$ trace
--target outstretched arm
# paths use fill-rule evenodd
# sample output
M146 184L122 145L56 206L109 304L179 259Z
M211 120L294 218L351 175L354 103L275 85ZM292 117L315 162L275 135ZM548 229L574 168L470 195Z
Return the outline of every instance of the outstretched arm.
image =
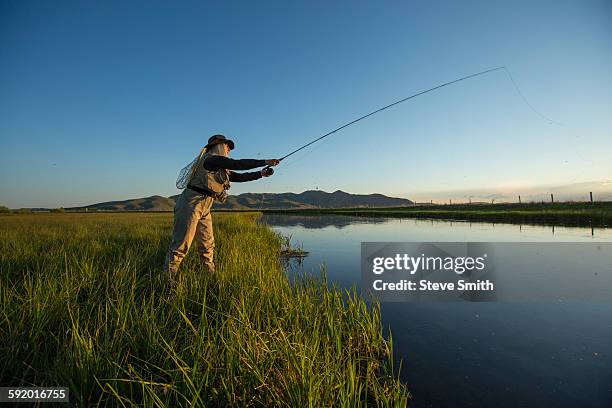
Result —
M267 160L249 159L233 159L226 157L218 155L214 155L207 158L204 162L204 167L208 170L212 171L216 171L221 168L231 170L248 170L259 167L263 167L267 164Z
M263 177L269 177L275 172L269 167L268 167L256 172L242 173L238 173L231 171L229 173L229 177L230 181L239 182L243 182L256 180Z
M229 180L232 182L242 182L253 181L262 178L262 176L261 171L252 172L244 173L238 173L230 170L229 175Z

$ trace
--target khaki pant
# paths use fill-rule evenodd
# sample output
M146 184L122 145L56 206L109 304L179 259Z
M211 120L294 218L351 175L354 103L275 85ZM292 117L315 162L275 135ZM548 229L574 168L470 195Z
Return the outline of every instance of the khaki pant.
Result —
M181 262L186 255L195 235L198 253L200 258L203 263L210 271L214 271L215 267L213 258L215 245L213 231L212 220L210 211L214 201L213 197L205 196L186 188L178 197L174 209L174 225L172 239L169 246L165 261L164 270L170 273L173 278L178 269Z

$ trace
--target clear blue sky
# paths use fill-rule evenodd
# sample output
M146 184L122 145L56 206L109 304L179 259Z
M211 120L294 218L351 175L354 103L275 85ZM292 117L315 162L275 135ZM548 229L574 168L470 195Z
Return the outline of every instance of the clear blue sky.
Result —
M612 179L612 3L608 1L534 1L328 2L256 1L233 2L105 1L1 1L0 9L0 203L10 207L67 206L147 196L177 194L174 183L178 170L186 164L213 133L223 133L237 141L233 158L276 158L357 116L408 95L464 75L500 65L508 66L532 106L565 126L551 125L536 115L522 101L502 71L433 92L354 125L283 162L272 178L232 186L231 192L299 192L310 189L363 193L376 192L407 197L424 196L431 191L489 188L520 188L536 185L563 184Z

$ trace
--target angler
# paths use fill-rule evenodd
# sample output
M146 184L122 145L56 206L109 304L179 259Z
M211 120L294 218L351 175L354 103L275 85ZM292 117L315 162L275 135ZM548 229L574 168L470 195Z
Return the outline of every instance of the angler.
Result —
M234 142L222 135L218 134L209 138L208 143L191 163L181 170L176 187L184 189L177 199L174 210L174 223L172 239L167 252L164 269L173 279L195 236L199 258L209 271L215 272L214 255L215 246L211 213L211 208L215 200L223 203L227 198L227 191L230 187L230 182L245 182L271 176L274 172L270 166L277 166L280 160L274 159L267 160L251 159L245 159L235 160L228 157L230 151L234 149ZM259 171L242 173L237 173L232 170L247 170L265 166L269 166Z

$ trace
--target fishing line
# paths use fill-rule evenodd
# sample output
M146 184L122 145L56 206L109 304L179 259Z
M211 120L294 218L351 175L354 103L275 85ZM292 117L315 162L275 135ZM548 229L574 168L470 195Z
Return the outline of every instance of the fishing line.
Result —
M517 92L529 108L539 116L545 120L552 124L555 124L560 126L564 126L563 124L555 121L545 116L532 106L523 94L514 79L509 70L505 67L503 67L513 85Z
M538 115L550 123L561 124L553 121L542 114L538 111L529 103L520 90L509 71L505 66L502 66L490 69L459 78L428 89L409 96L394 102L362 116L343 125L319 137L299 148L278 159L281 161L309 146L343 129L364 119L387 109L404 102L430 92L450 85L459 82L482 75L499 70L505 70L518 93L526 104Z

